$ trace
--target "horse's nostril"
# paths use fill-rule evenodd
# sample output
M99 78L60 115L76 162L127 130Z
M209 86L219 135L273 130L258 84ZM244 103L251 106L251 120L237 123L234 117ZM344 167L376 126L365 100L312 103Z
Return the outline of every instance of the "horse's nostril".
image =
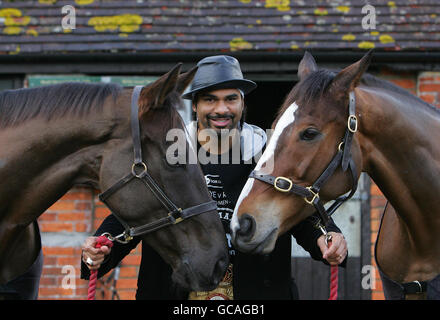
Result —
M255 232L256 228L256 223L254 218L248 214L245 213L240 217L239 222L240 227L237 231L237 235L244 241L249 241L253 236Z

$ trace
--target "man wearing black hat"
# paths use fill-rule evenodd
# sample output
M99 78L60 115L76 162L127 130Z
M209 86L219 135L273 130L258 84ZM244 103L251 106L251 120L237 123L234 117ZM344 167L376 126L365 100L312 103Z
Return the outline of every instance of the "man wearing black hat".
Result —
M229 225L237 199L266 144L266 134L261 128L243 122L244 96L257 87L254 82L243 78L239 63L235 58L223 55L204 58L198 64L198 70L194 78L190 90L182 96L192 101L192 109L196 116L196 121L191 122L187 127L189 134L197 148L198 157L212 198L217 202L218 212L224 227L230 250L230 265L223 280L215 290L208 292L184 292L171 285L171 270L158 254L145 244L143 246L143 255L139 273L137 299L195 299L199 300L212 299L298 299L297 289L291 275L291 235L295 236L297 242L309 252L314 259L334 264L345 263L347 252L346 241L332 220L327 228L333 235L332 248L327 248L322 234L309 219L297 225L288 233L279 238L273 252L267 255L251 255L235 251L230 241L230 229ZM97 256L94 247L94 237L87 239L83 248L86 253L94 253L94 269L104 260L104 254L109 254L109 249ZM114 267L124 254L111 252L119 259L110 259ZM86 264L82 263L83 274L87 272ZM109 216L106 220L112 220L117 220ZM131 251L126 249L126 255ZM106 265L106 269L113 266Z
M330 263L342 263L346 256L346 243L340 231L332 221L328 228L336 239L334 251L327 252L321 232L315 228L310 219L292 229L290 233L281 237L272 253L265 256L245 254L235 251L230 241L230 221L236 203L241 191L264 148L266 143L266 134L262 129L243 121L244 96L256 88L256 84L250 80L244 79L237 59L230 56L221 55L204 58L198 64L198 69L189 91L181 97L191 100L196 119L187 126L191 137L198 136L197 149L200 161L206 153L210 154L210 162L206 163L200 162L212 197L218 204L218 212L223 223L230 247L231 264L224 279L216 290L209 292L191 292L189 298L194 299L230 298L239 299L287 299L298 298L296 286L291 276L291 233L296 239L316 260L322 260L324 253Z

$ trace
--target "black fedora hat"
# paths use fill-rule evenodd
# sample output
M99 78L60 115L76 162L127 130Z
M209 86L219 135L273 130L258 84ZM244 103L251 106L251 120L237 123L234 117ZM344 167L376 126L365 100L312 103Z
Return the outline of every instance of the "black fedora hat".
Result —
M256 83L250 80L244 79L240 67L238 60L233 57L224 55L219 55L217 56L212 56L204 58L197 64L198 68L191 85L190 90L181 97L185 99L193 99L194 94L203 90L233 88L240 89L245 95L257 87Z

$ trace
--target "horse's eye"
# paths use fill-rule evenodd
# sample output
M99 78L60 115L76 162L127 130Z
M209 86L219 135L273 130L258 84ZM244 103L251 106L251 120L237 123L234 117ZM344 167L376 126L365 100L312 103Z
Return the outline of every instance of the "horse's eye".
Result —
M314 140L318 135L319 137L320 133L317 129L312 128L308 128L306 129L300 133L300 139L303 140L307 141Z

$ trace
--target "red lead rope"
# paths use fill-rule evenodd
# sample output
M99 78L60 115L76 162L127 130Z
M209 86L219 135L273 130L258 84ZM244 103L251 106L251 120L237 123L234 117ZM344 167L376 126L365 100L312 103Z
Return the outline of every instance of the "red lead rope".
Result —
M336 265L332 265L331 268L330 287L330 295L328 300L337 300L338 294L338 266Z
M338 265L331 265L331 267L330 274L331 272L330 281L330 293L328 301L329 300L337 300L338 294ZM330 247L331 243L331 237L328 241L328 247Z
M91 270L90 273L88 292L87 300L95 300L96 287L97 279L97 275L98 271L96 270ZM107 237L103 236L99 236L95 245L95 248L100 248L103 246L108 246L110 249L113 245L113 242L108 239Z

